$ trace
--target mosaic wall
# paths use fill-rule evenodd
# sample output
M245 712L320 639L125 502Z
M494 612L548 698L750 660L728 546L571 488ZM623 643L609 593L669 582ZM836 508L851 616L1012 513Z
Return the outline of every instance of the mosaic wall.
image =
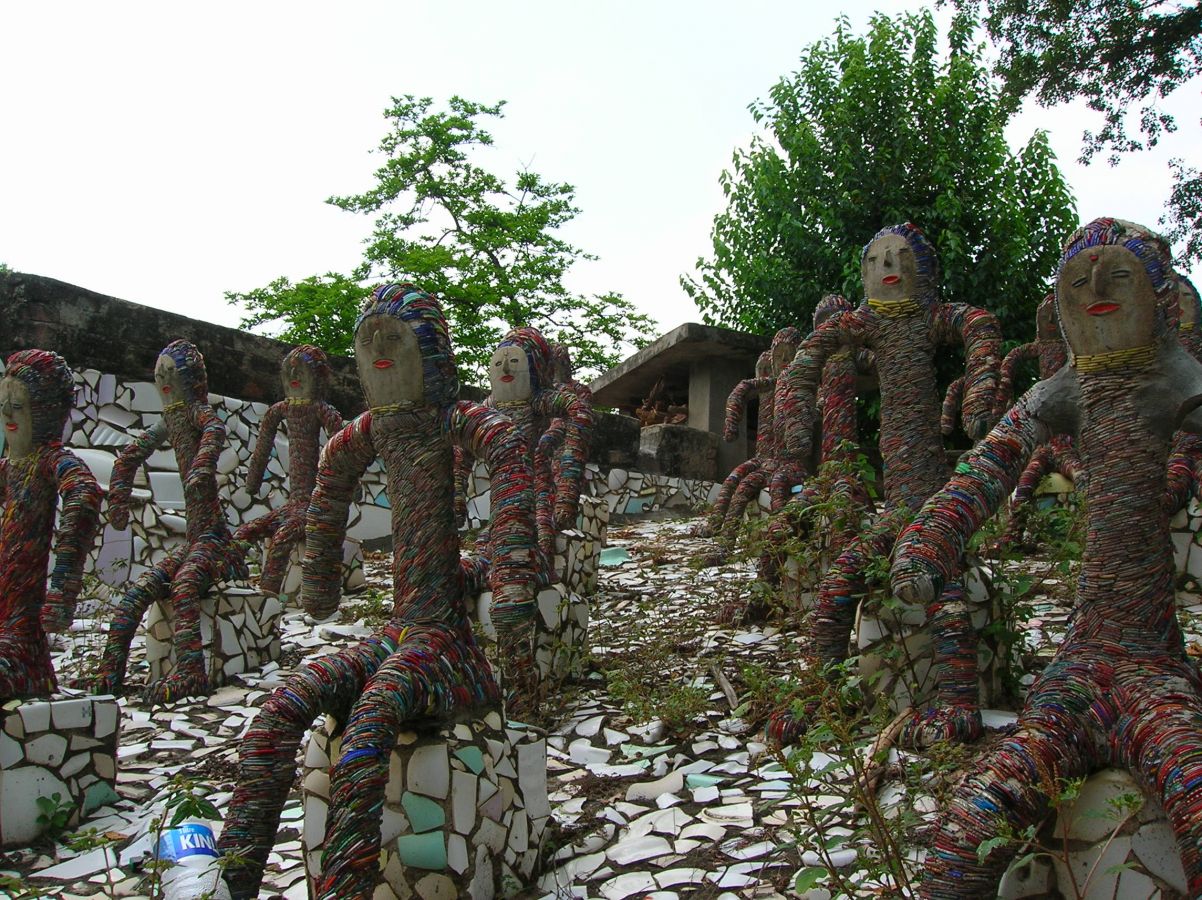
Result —
M373 894L374 899L468 897L473 899L513 896L532 881L551 812L546 785L547 750L545 736L535 729L511 723L504 727L499 709L473 720L445 726L434 732L401 731L391 757L381 830L380 885ZM333 722L328 717L323 727L315 728L305 754L302 789L304 809L303 849L310 886L318 875L330 792L329 762L339 756L339 739L332 736Z
M12 700L0 706L0 847L28 846L46 827L37 821L40 811L36 798L50 798L58 792L62 803L74 807L68 825L78 826L82 815L119 799L114 790L120 709L115 697L103 695L32 701Z
M88 571L113 587L121 587L143 572L168 549L181 541L185 530L183 488L173 452L165 443L136 474L130 529L120 532L107 525ZM117 452L142 431L161 419L161 404L154 382L127 381L89 369L76 371L77 400L66 441L90 467L100 484L107 488ZM260 496L253 497L242 487L265 404L211 394L208 401L227 426L228 444L218 462L218 483L232 529L283 504L286 500L285 477L288 461L288 440L277 433L274 454L268 464ZM363 502L352 505L348 536L354 542L348 553L357 552L357 542L389 537L391 531L383 468L377 461L365 473Z
M1202 529L1202 509L1197 500L1191 500L1187 508L1179 511L1171 522L1176 568L1179 574L1186 574L1202 587Z

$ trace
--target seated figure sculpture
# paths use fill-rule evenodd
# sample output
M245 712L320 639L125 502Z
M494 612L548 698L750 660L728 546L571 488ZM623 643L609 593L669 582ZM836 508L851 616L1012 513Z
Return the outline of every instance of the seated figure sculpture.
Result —
M991 421L999 360L1000 332L995 318L988 311L962 304L945 304L938 300L939 270L934 247L917 226L908 224L884 228L866 245L862 258L862 276L867 299L855 310L836 315L811 333L779 380L775 404L786 456L804 460L810 454L816 393L826 359L846 347L866 347L874 352L881 393L880 448L884 469L884 509L879 519L845 548L822 580L809 624L816 654L823 663L845 660L858 603L866 592L866 568L870 558L886 556L912 513L946 481L948 471L940 433L940 400L936 392L934 354L940 344L963 343L967 360L964 402L966 427L971 437L980 437ZM906 741L918 746L942 739L972 740L983 731L977 702L976 641L960 587L952 582L927 612L935 638L936 699L933 708L917 713L906 730ZM805 725L787 711L778 711L769 721L768 736L780 744L789 742Z
M773 400L777 376L792 358L801 339L800 331L789 325L774 334L770 348L757 359L754 378L741 380L727 398L723 439L729 442L736 438L739 424L745 416L747 404L752 394L759 395L758 423L754 455L734 468L724 480L712 509L701 532L719 537L721 543L727 548L733 545L746 508L756 500L761 490L767 487L780 462L778 442L774 431Z
M1004 823L1016 835L1048 814L1050 800L1040 785L1040 771L1064 779L1082 777L1104 766L1126 767L1163 806L1175 834L1193 897L1202 895L1202 817L1195 798L1202 775L1202 684L1196 664L1186 654L1174 603L1172 546L1162 501L1167 459L1175 427L1194 434L1202 430L1202 366L1182 349L1169 328L1162 301L1172 290L1167 245L1155 233L1129 223L1103 217L1075 231L1066 242L1058 273L1055 302L1071 356L1067 366L1029 391L960 465L947 487L933 496L898 541L892 568L893 590L902 601L921 606L938 596L942 584L954 577L959 555L972 533L999 507L1039 442L1060 431L1074 435L1091 476L1087 486L1088 523L1074 614L1055 656L1031 687L1016 729L976 762L956 792L927 860L920 896L932 898L992 897L1015 845L1009 842L980 859L977 848Z
M255 448L248 468L246 488L252 497L258 494L278 429L286 422L288 430L288 498L285 504L240 527L235 534L235 540L250 543L268 539L260 577L260 587L265 593L278 594L282 586L292 549L304 539L305 518L316 478L321 428L331 437L344 426L342 417L326 398L330 377L330 367L324 350L310 345L301 345L289 352L282 361L281 374L285 399L272 405L262 418Z
M83 568L98 531L101 491L89 468L61 442L74 397L73 377L64 360L53 352L33 349L11 354L0 382L0 412L6 455L0 459L0 701L46 697L57 687L46 634L69 627L82 581ZM55 562L47 588L47 571L53 538ZM62 510L55 538L56 506L61 496Z
M207 696L210 686L203 658L200 600L213 585L229 577L245 577L242 555L233 543L218 494L215 465L226 444L226 428L208 402L207 374L202 354L188 340L175 340L159 354L153 375L163 403L163 418L121 451L112 470L108 503L110 521L117 530L128 527L134 472L166 439L174 453L184 490L186 533L184 541L135 581L117 605L94 687L97 693L121 693L124 682L131 643L138 624L151 603L166 600L174 610L176 667L168 676L148 684L144 694L147 703L171 702L186 697Z
M377 458L384 459L392 513L394 609L388 625L360 644L307 662L268 699L241 743L239 777L218 849L240 860L225 877L235 898L255 897L296 769L296 754L303 734L320 712L344 724L340 759L333 765L321 898L371 898L378 871L380 828L390 754L400 727L417 721L468 716L500 701L500 688L468 622L465 574L453 515L453 446L462 446L487 463L493 482L489 580L493 595L492 617L499 630L512 633L533 616L536 549L531 478L523 432L494 410L458 400L458 381L447 327L438 301L408 283L377 288L367 302L354 328L356 362L369 409L332 438L324 449L308 515L303 604L313 618L326 618L339 604L341 548L350 506L364 471Z

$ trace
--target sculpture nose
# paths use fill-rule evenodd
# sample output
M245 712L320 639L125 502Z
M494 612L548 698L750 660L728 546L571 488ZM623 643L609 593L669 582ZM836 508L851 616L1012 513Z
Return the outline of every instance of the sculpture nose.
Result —
M1102 296L1104 285L1102 267L1096 264L1092 269L1090 279L1090 286L1095 295Z
M887 268L894 266L894 255L892 249L886 247L883 264Z

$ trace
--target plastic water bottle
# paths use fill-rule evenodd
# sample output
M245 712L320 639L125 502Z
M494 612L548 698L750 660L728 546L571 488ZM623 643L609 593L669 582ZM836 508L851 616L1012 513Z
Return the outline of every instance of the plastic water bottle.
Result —
M218 854L212 829L202 822L190 821L167 829L161 835L156 855L161 860L170 861L174 864L162 873L163 900L196 900L205 896L213 900L232 900L217 863Z

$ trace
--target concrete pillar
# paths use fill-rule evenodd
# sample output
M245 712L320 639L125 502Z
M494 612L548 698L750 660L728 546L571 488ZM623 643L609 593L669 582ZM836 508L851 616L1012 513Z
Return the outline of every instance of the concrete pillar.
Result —
M689 385L689 416L687 424L692 427L712 432L719 437L717 461L717 478L722 479L737 465L748 457L746 418L741 424L736 439L729 443L721 440L725 417L726 400L733 388L742 380L754 374L745 366L724 360L700 359L690 362Z

